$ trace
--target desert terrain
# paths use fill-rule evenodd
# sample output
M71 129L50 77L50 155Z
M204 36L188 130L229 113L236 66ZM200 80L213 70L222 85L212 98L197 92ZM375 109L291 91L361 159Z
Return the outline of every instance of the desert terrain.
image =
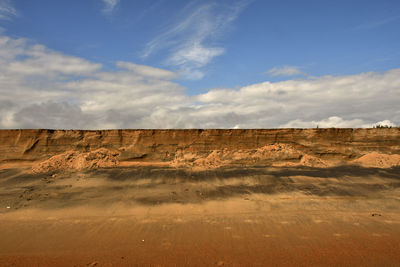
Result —
M332 129L211 130L101 130L97 131L65 130L0 130L0 266L400 266L400 128L352 129Z

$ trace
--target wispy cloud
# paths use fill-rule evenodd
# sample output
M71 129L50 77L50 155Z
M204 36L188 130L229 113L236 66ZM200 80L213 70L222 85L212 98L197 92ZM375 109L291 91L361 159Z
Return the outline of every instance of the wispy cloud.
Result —
M139 21L145 17L150 13L160 7L161 7L164 2L168 0L156 0L156 1L149 5L147 8L143 9L142 10L138 16L134 19L135 22Z
M0 0L0 19L7 20L8 20L18 15L18 13L16 9L13 6L10 0Z
M272 68L266 72L267 75L275 77L279 76L286 77L294 76L299 75L303 75L305 74L299 67L295 66L285 66L281 67L276 67Z
M106 14L110 14L114 11L118 4L120 0L102 0L105 6L103 10L104 13Z
M135 63L125 62L120 61L115 63L116 67L124 69L126 69L144 77L158 78L163 79L172 79L177 77L176 73L170 71L157 68L149 66L134 64Z
M395 16L379 20L372 21L365 23L363 23L359 25L352 28L351 30L355 31L360 30L368 30L377 28L390 23L399 19L400 19L400 14L399 16Z
M175 23L161 34L146 44L146 45L141 57L145 58L161 50L167 51L167 56L164 62L168 65L177 67L180 71L182 76L189 79L201 79L203 76L202 68L208 64L216 57L224 53L226 49L217 43L217 42L243 9L245 8L249 1L239 1L233 2L218 1L213 2L207 1L200 2L192 1L182 9Z

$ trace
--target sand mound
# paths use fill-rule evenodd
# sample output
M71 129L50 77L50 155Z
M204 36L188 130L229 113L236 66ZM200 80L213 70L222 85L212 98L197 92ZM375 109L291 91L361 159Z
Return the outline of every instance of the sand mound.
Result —
M306 154L293 146L288 144L271 144L255 149L244 149L237 151L232 151L227 149L219 150L214 150L210 153L205 155L181 150L176 153L174 160L169 164L173 167L182 167L190 168L194 170L200 170L213 169L232 164L247 164L249 163L259 165L286 166L284 167L297 166L320 167L326 167L328 164L320 158Z
M240 150L235 152L231 152L228 157L229 157L234 161L253 160L251 161L270 160L280 160L297 159L301 158L302 153L296 149L292 146L287 144L273 144L267 145L256 149L248 150Z
M227 161L222 159L223 155L223 151L219 151L213 150L206 158L202 158L196 159L193 163L193 169L195 170L212 169L219 168L229 162Z
M300 165L310 167L327 167L328 165L326 162L319 158L314 156L304 154L299 164Z
M376 152L372 152L365 155L353 161L353 163L359 164L360 165L364 167L383 168L388 168L396 166L400 166L400 155L396 154L392 155L388 154L384 154Z
M273 163L273 166L278 167L296 167L301 166L317 168L321 168L333 166L335 165L331 163L328 163L325 161L317 157L311 155L305 154L301 156L301 160L297 162L287 162Z
M58 155L56 155L32 167L32 172L37 173L50 172L62 170L72 170L93 169L105 167L114 167L119 165L118 156L119 152L110 150L103 148L101 148L96 150L84 153L82 153L75 151L68 151Z
M186 151L179 150L175 155L175 158L170 164L171 167L180 167L191 168L195 170L213 169L221 167L226 161L222 160L223 154L225 152L216 150L213 151L207 155L201 155L197 153L193 153Z
M291 145L285 144L274 144L265 146L259 148L253 153L252 158L260 159L281 160L286 160L299 159L302 157L303 153Z

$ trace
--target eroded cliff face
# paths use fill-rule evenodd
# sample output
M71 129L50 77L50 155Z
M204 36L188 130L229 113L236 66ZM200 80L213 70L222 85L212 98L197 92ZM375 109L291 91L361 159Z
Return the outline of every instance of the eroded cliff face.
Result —
M400 128L356 129L331 129L269 129L225 130L212 129L208 130L193 129L187 130L101 130L95 131L73 130L0 130L0 164L4 166L8 164L31 164L33 172L45 172L57 170L71 170L78 169L159 164L177 168L189 168L195 170L211 169L226 166L268 166L289 167L293 166L326 167L353 164L368 167L388 168L400 165Z

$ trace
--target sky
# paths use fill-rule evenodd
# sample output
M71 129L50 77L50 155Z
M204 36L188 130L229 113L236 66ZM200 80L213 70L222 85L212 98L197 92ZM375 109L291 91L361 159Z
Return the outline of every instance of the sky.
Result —
M0 0L0 129L27 128L73 129L162 128L259 128L372 127L376 125L400 126L400 0L356 0L348 1L302 0L95 0Z

